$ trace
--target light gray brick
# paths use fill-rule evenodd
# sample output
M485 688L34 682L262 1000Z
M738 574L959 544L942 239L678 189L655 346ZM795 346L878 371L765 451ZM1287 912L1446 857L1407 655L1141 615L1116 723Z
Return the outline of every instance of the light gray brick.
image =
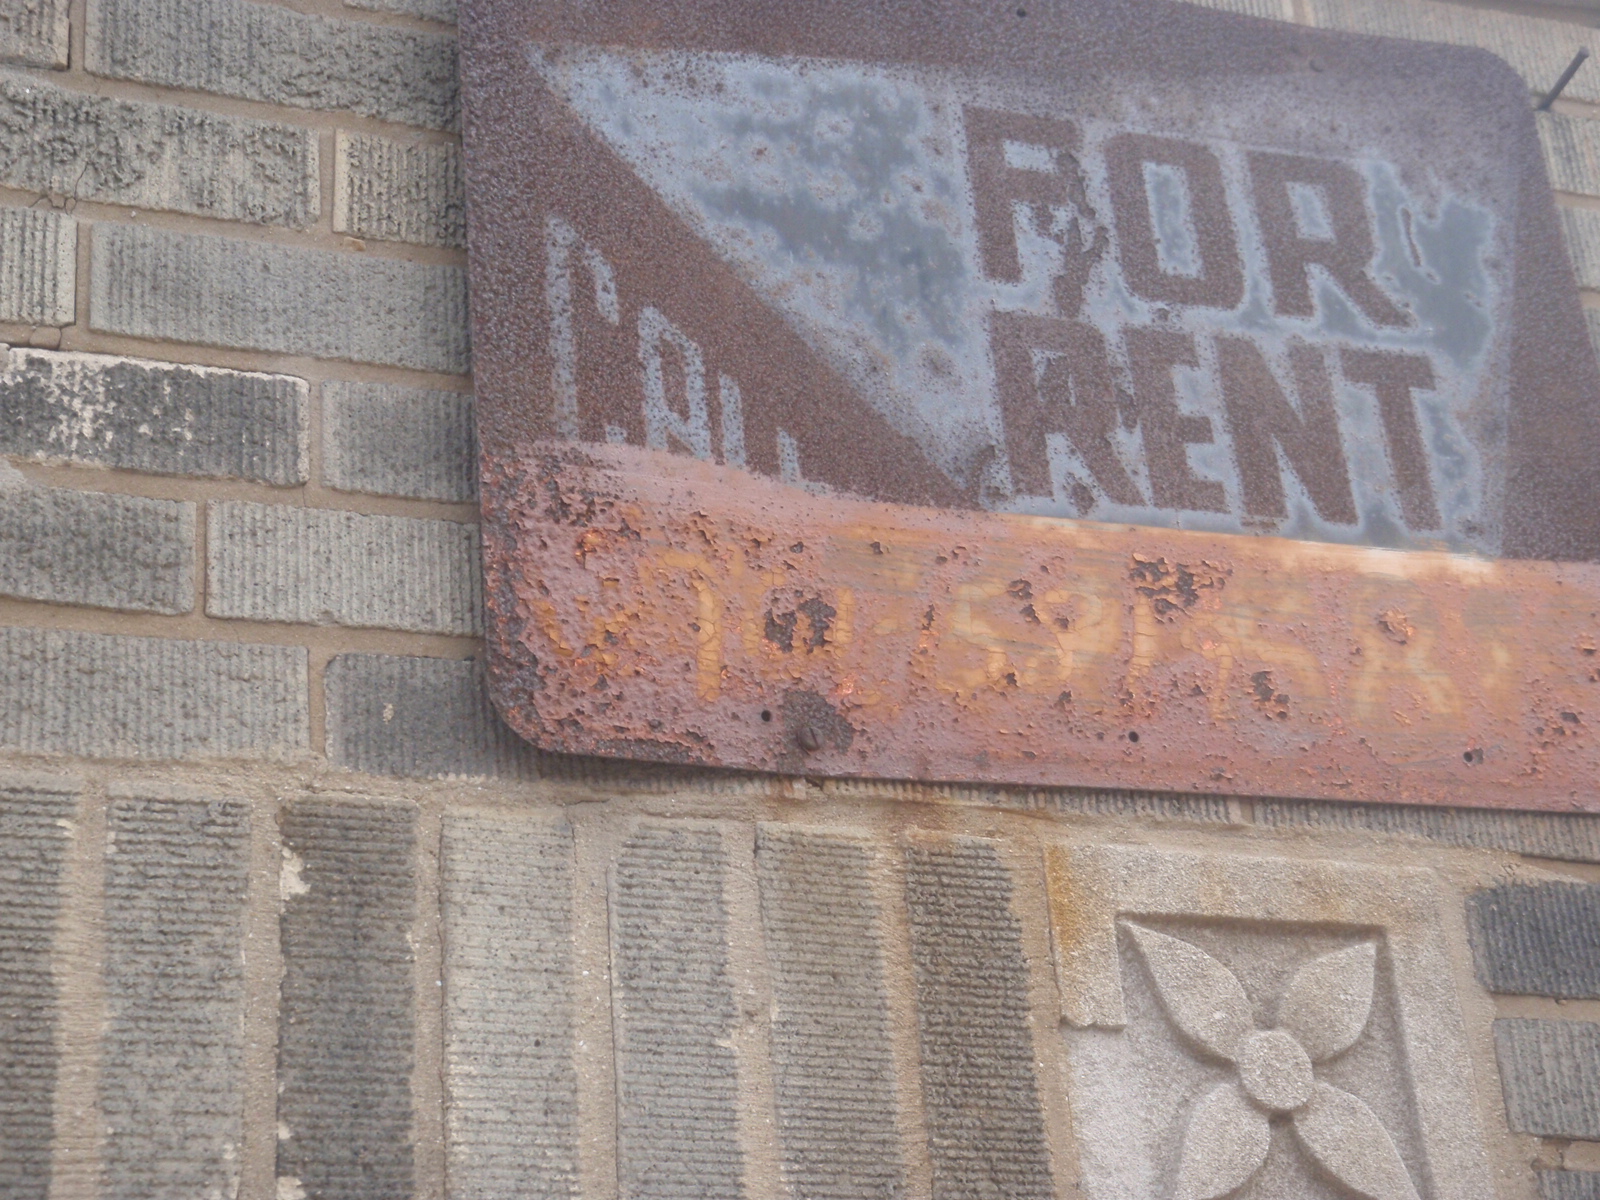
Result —
M757 855L763 928L774 988L772 1047L781 1160L792 1194L817 1200L874 1200L906 1194L906 1182L898 1132L894 1066L879 928L880 915L871 891L869 848L860 840L831 833L764 824L759 830Z
M1186 0L1186 2L1200 6L1252 16L1283 21L1293 21L1292 0Z
M16 471L0 466L0 595L38 601L167 614L188 613L194 608L194 559L195 505L131 496L28 486L18 475L15 484L6 479Z
M1511 1130L1540 1136L1600 1140L1600 1023L1537 1019L1501 1019L1494 1021L1494 1035L1508 1122Z
M21 63L32 66L61 69L68 66L70 21L68 0L11 0L0 8L0 61Z
M738 1200L743 1194L738 1125L739 1096L737 1062L729 1040L738 1021L727 958L727 915L722 891L729 864L720 833L705 827L646 825L637 829L622 846L614 867L611 902L614 1014L617 1039L618 1189L624 1200Z
M323 481L337 490L462 502L477 499L477 452L471 394L371 383L323 383Z
M1406 805L1374 805L1331 802L1260 800L1249 802L1253 823L1266 827L1372 831L1388 835L1407 835L1447 845L1502 850L1537 857L1582 862L1600 862L1600 817L1592 814L1528 813Z
M0 320L39 326L65 326L76 322L76 262L77 226L73 219L48 209L22 208L0 208Z
M307 799L286 804L279 818L285 856L280 939L283 967L279 998L277 1192L313 1200L392 1200L411 1196L414 1178L411 1079L416 1054L412 930L416 906L416 810L414 805Z
M345 0L348 7L372 11L389 12L439 21L452 24L456 22L457 12L455 0Z
M25 76L0 73L0 182L22 189L141 208L166 210L238 221L305 228L320 215L317 137L314 130L220 115L175 106L112 99L54 87Z
M100 224L93 235L90 323L95 330L134 336L391 365L458 374L468 371L465 276L461 268L345 253L287 247L222 237L188 235L134 225Z
M497 776L515 778L537 778L540 754L505 727L486 695L482 663L472 660L349 654L334 657L326 671L327 754L333 763L366 773L407 777Z
M240 800L125 795L110 804L105 869L106 949L103 969L107 1009L100 1081L101 1112L105 1122L104 1175L107 1196L173 1200L237 1195L242 1147L245 991L243 954L249 844L249 804Z
M991 842L961 838L944 844L913 844L906 846L906 890L917 998L923 1093L933 1177L932 1200L974 1200L991 1195L1048 1200L1055 1196L1034 1069L1036 1057L1030 1030L1028 969L1021 942L1021 928L1010 907L1012 887L1008 870Z
M1591 346L1600 354L1600 309L1585 308L1584 313L1590 337Z
M445 972L445 1069L447 1093L447 1168L452 1200L496 1200L508 1196L539 1200L574 1197L578 1194L577 1078L574 1065L573 866L573 836L567 823L505 814L457 812L445 815L442 833L442 913Z
M302 755L309 746L306 650L295 647L121 636L0 626L0 747L32 753L147 759L218 758L277 758Z
M1536 995L1570 999L1600 999L1600 885L1550 882L1530 885L1504 885L1474 893L1467 901L1468 926L1480 981L1493 993Z
M56 1027L58 996L52 972L52 955L61 903L64 864L76 799L76 785L67 781L0 777L0 956L0 1194L11 1200L47 1200L50 1190L54 1097L57 1068Z
M454 247L465 246L465 206L461 151L458 145L402 142L380 137L341 132L337 137L333 221L334 230L372 239Z
M1579 288L1600 289L1600 211L1563 207L1558 209L1565 241Z
M239 478L280 485L302 484L308 477L308 386L304 380L287 376L19 347L9 349L0 372L0 453L164 474Z
M456 43L453 37L303 14L275 4L238 0L90 0L87 11L86 68L94 74L302 108L350 112L402 124L439 129L454 127L457 119Z
M1550 182L1554 190L1600 197L1600 121L1550 112L1536 113L1538 129Z
M244 502L211 502L208 515L207 613L211 616L304 624L327 624L465 635L482 633L477 527L461 523Z
M1566 1171L1539 1171L1538 1176L1539 1189L1542 1200L1600 1200L1600 1172Z

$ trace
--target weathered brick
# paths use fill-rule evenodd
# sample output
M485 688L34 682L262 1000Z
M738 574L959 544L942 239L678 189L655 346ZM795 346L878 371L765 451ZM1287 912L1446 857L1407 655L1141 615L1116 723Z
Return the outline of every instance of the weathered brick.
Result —
M992 843L964 838L944 844L912 844L906 847L906 892L916 986L923 1086L935 1200L969 1200L993 1194L1049 1200L1055 1196L1034 1069L1036 1057L1030 1030L1028 969L1022 946L1020 925L1010 908L1012 889L1009 872Z
M1406 805L1374 805L1333 802L1256 800L1248 803L1255 824L1271 828L1298 828L1371 831L1389 835L1408 835L1447 845L1502 850L1531 856L1582 862L1600 862L1600 816L1589 814L1528 813Z
M455 0L344 0L348 7L373 11L396 13L453 24L457 21L457 8Z
M620 1194L630 1200L740 1200L743 1163L738 1138L739 1095L737 1061L729 1040L738 1021L727 958L727 915L722 891L729 864L720 833L707 827L644 825L626 839L615 864L612 885L613 992L617 1048L618 1173Z
M241 502L212 502L208 514L207 613L212 616L305 624L328 624L466 635L481 633L481 590L476 526L453 522Z
M452 1200L492 1200L511 1195L536 1200L575 1197L578 1192L577 1076L574 1065L573 866L573 831L564 821L536 820L520 815L456 812L443 818L441 876L445 979L445 1069L447 1092L447 1168Z
M0 626L0 747L28 752L104 757L158 759L235 757L272 758L303 754L309 745L306 650L295 647L121 636Z
M1600 885L1550 882L1532 885L1504 885L1475 893L1467 901L1468 926L1480 981L1493 993L1549 996L1559 998L1600 998Z
M325 673L328 757L336 764L372 774L411 777L491 776L537 778L539 753L505 727L486 696L482 663L472 660L349 654L333 658Z
M863 842L847 836L765 824L759 829L757 856L763 927L774 992L772 1047L781 1162L793 1195L825 1200L872 1200L905 1194L907 1189L898 1130L894 1067L879 929L880 916L870 882L871 852Z
M76 321L76 263L77 225L73 219L47 209L25 208L0 208L0 321L43 326L66 326Z
M62 877L77 789L71 782L34 778L0 778L0 948L0 1194L11 1200L47 1200L50 1189L54 1096L57 1069L56 1024L58 997L52 970L52 955L61 903Z
M1549 1137L1600 1140L1600 1023L1537 1019L1502 1019L1494 1021L1494 1034L1508 1123L1514 1131Z
M14 470L0 466L0 594L30 600L169 614L187 613L194 608L194 554L195 510L194 504L120 495L28 486Z
M1186 2L1206 7L1274 20L1293 21L1294 17L1291 0L1186 0Z
M416 904L416 811L414 805L307 799L287 804L280 815L284 855L278 1067L278 1192L311 1200L391 1200L412 1195L414 1169L411 1089L415 1036L412 930Z
M1600 210L1592 210L1563 207L1558 210L1566 244L1578 285L1582 288L1595 289L1600 287Z
M1588 327L1591 345L1595 349L1597 354L1600 354L1600 309L1586 308L1584 314Z
M469 501L477 498L477 454L471 394L370 383L323 383L323 480L334 489L448 501Z
M1600 1172L1566 1171L1539 1171L1538 1176L1539 1189L1542 1200L1600 1200Z
M54 87L23 76L0 73L0 182L22 189L141 208L160 209L237 221L305 227L319 215L317 138L314 130L220 115L175 106L112 99Z
M340 132L337 139L333 223L334 230L372 239L455 247L465 246L465 205L461 150L457 145L402 142L380 137Z
M100 1102L105 1125L104 1174L107 1195L181 1200L190 1197L237 1195L243 1131L244 975L243 949L249 850L249 803L240 800L134 795L115 799L110 806L105 868L105 987L107 1014L101 1061Z
M304 380L286 376L19 347L8 350L0 376L0 453L164 474L240 478L280 485L302 484L308 477L308 386Z
M0 7L0 61L50 68L68 67L70 21L68 0L13 0Z
M100 224L93 237L90 324L95 330L144 337L392 365L459 374L468 371L465 276L459 267L289 247L222 237L187 235L142 226Z
M303 14L275 4L238 0L90 0L87 12L86 45L87 69L94 74L308 109L344 111L409 125L440 129L453 127L457 119L456 43L453 37Z
M1576 118L1552 112L1538 112L1536 118L1548 174L1554 190L1600 197L1600 121L1588 118Z

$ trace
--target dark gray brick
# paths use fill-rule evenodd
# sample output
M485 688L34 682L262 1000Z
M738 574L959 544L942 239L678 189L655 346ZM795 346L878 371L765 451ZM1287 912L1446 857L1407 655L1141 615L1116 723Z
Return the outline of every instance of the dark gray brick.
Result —
M36 326L66 326L76 322L76 220L47 209L2 207L0 211L0 320Z
M530 1200L576 1197L578 1189L577 1079L573 1059L573 836L567 823L499 813L454 812L443 818L441 866L445 975L445 1053L448 1173L452 1200L493 1200L512 1195Z
M114 800L109 811L105 874L106 949L104 967L107 1016L100 1080L101 1110L107 1129L103 1155L106 1195L163 1200L234 1196L238 1190L243 1131L244 975L243 946L249 848L249 804L241 800L130 796Z
M69 48L69 0L14 0L0 7L0 60L47 68L64 68L68 66Z
M1506 885L1475 893L1467 902L1468 926L1480 981L1493 993L1525 994L1564 998L1600 998L1600 885L1552 882L1533 885Z
M333 214L333 230L372 239L454 247L465 246L465 200L461 147L453 144L403 142L381 137L340 132L337 138Z
M1600 1140L1600 1023L1536 1019L1502 1019L1494 1021L1494 1035L1509 1126L1515 1131L1549 1137Z
M1255 823L1264 827L1370 831L1391 835L1408 835L1447 845L1509 851L1530 856L1581 862L1600 862L1600 816L1591 814L1527 813L1410 805L1372 805L1337 802L1259 800L1246 802Z
M100 224L95 227L91 257L90 324L95 330L132 336L399 366L460 375L469 370L465 274L460 267L403 261L361 254L296 248L224 237L191 235L136 225Z
M1600 1200L1600 1172L1564 1171L1539 1171L1538 1178L1541 1200Z
M917 995L922 1077L935 1200L986 1200L994 1195L1052 1200L1054 1191L1034 1070L1036 1058L1029 1023L1029 982L1019 923L1010 910L1012 887L1008 870L992 843L963 838L942 845L912 844L906 848L906 890Z
M871 891L869 849L851 837L764 824L758 834L758 868L763 926L774 991L772 1042L782 1167L794 1196L822 1200L877 1200L904 1195L906 1187L898 1130L895 1076L879 929L880 915Z
M452 37L308 15L277 5L246 0L89 0L86 37L87 69L94 74L309 109L353 112L383 120L431 128L453 128L457 118L456 44Z
M195 505L122 495L28 486L14 470L0 466L0 594L29 600L168 614L188 613L194 609Z
M627 1200L738 1200L742 1195L742 1161L738 1136L738 1065L730 1041L737 1017L727 959L727 918L722 889L728 866L721 834L705 827L645 825L624 843L615 864L612 891L613 990L617 1046L618 1170L620 1195Z
M414 1180L411 1083L415 1036L412 930L416 904L416 811L413 805L308 799L287 804L279 816L286 859L280 934L283 960L278 1046L279 1194L301 1188L307 1200L393 1200L411 1196Z
M338 490L459 502L476 500L478 463L471 394L381 384L332 382L323 384L323 473L326 484Z

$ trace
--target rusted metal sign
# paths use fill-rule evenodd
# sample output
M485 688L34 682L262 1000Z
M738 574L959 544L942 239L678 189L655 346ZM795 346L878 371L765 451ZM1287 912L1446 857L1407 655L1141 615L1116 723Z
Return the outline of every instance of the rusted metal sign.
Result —
M1336 35L1153 0L880 3L725 0L469 0L463 22L474 349L482 454L491 689L511 727L549 750L822 774L1166 788L1542 807L1585 806L1600 756L1591 739L1600 580L1600 386L1521 81L1482 51Z

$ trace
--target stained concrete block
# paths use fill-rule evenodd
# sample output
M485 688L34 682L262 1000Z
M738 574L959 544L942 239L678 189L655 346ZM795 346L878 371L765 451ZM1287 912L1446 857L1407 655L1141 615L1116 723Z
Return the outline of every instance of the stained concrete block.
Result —
M1600 816L1585 814L1519 813L1494 810L1453 809L1407 805L1367 805L1342 802L1260 801L1248 802L1254 823L1265 827L1371 831L1389 835L1407 835L1446 845L1502 850L1537 857L1583 862L1600 862Z
M155 362L122 357L16 348L8 350L0 370L0 453L163 474L239 478L284 486L306 482L308 472L308 384L295 377Z
M465 274L459 267L417 263L358 254L296 248L222 237L190 235L133 225L100 224L94 229L89 323L95 330L134 336L398 366L456 374L468 371Z
M0 776L0 951L0 1194L11 1200L47 1200L50 1186L55 1084L57 1069L56 1028L58 998L51 961L62 901L63 870L76 799L77 786L67 781Z
M223 501L209 504L207 615L304 624L327 624L465 635L481 633L481 593L476 526L461 523L286 506Z
M454 0L345 0L348 7L384 12L390 12L454 24L457 18L457 10Z
M112 635L0 626L0 747L32 753L147 759L220 758L280 758L304 754L309 744L307 657L304 648Z
M0 466L0 595L38 601L167 614L189 613L194 607L195 506L190 503L28 485L15 470Z
M75 220L49 209L21 208L0 208L0 320L38 326L67 326L77 320L75 299L77 227Z
M444 950L445 1078L447 1093L447 1169L452 1200L492 1200L513 1195L533 1200L575 1197L578 1192L577 1078L574 1065L573 838L569 824L506 814L456 811L445 816L442 831L441 891Z
M871 890L869 848L849 836L764 824L758 832L757 857L763 928L775 999L771 1036L782 1169L793 1195L833 1200L877 1200L906 1193L906 1182L897 1123L895 1072L880 933L881 915Z
M378 240L456 247L465 246L465 200L461 150L458 145L406 142L374 136L340 132L336 144L333 225L335 231Z
M1502 1019L1494 1021L1494 1034L1508 1121L1512 1130L1547 1137L1600 1140L1600 1023L1537 1019Z
M1552 882L1533 885L1506 885L1474 893L1467 901L1468 927L1480 980L1489 991L1501 994L1525 994L1571 999L1600 999L1600 885Z
M972 838L937 844L910 844L905 849L906 891L917 996L923 1094L935 1200L972 1200L989 1195L1050 1200L1055 1195L1034 1068L1036 1057L1029 1021L1029 982L1019 923L1010 908L1012 886L1008 870L993 844Z
M323 383L323 473L326 484L339 490L447 501L470 501L477 498L477 451L471 394L370 383Z
M1562 207L1557 210L1576 279L1580 288L1600 289L1600 210L1593 210Z
M333 763L372 774L410 777L493 776L528 779L538 777L539 754L505 726L487 698L482 664L473 660L346 654L333 658L326 671L327 754Z
M300 108L351 112L378 119L434 129L453 128L457 119L456 43L453 37L304 14L275 4L238 0L89 0L86 31L86 66L92 74ZM204 52L195 51L198 32L204 34Z
M1590 118L1569 116L1552 112L1536 113L1538 130L1550 181L1554 190L1600 197L1600 122Z
M242 1149L245 991L243 961L249 851L249 806L246 801L134 795L113 800L109 810L105 870L105 937L104 980L107 1010L100 1074L100 1104L106 1130L102 1162L107 1195L166 1200L236 1195Z
M642 825L625 841L614 865L611 902L614 1020L617 1036L618 1178L624 1200L740 1200L743 1164L738 1137L738 1067L730 1042L737 1020L727 949L727 914L722 891L729 864L720 832L706 827Z
M1541 1171L1537 1173L1541 1200L1600 1200L1600 1172L1564 1171Z
M414 1176L411 1083L415 1054L415 1029L412 930L416 905L416 810L413 805L306 799L288 803L280 814L284 856L280 937L284 972L280 989L278 1064L278 1194L314 1200L389 1200L412 1195Z
M0 62L14 62L32 66L61 69L68 67L70 22L68 0L14 0L0 9Z

